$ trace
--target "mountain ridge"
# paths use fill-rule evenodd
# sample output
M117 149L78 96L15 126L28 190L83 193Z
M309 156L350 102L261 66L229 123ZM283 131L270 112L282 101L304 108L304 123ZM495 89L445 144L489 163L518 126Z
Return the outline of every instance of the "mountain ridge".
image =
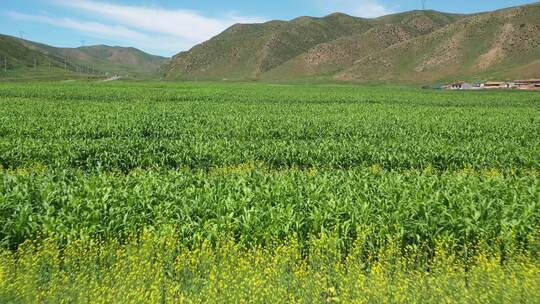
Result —
M256 80L283 81L303 79L320 79L336 81L372 82L431 82L456 79L471 79L501 77L540 77L537 62L540 57L540 2L527 5L474 14L453 14L434 11L411 11L371 19L355 17L336 12L323 17L300 17L287 21L276 20L258 24L236 24L209 40L173 57L161 70L164 77L174 80Z
M62 69L67 74L112 74L133 75L137 77L144 76L148 77L158 71L160 66L166 62L168 58L149 54L132 47L110 46L104 44L85 46L74 48L56 47L45 44L7 35L0 34L0 59L9 61L9 70L13 72L19 71L23 74L28 74L28 69L36 69L38 65L42 71L51 70L51 74L58 74Z

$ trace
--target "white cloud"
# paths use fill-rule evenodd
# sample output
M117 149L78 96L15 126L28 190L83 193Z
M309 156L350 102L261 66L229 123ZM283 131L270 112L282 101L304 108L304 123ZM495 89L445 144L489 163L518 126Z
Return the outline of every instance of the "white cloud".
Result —
M355 16L367 18L372 18L390 14L394 12L393 9L390 8L381 3L377 0L322 0L320 3L324 9L328 12L341 12L350 14Z
M264 21L259 18L236 16L230 12L219 18L212 18L206 17L195 11L179 9L173 10L167 10L162 8L156 7L122 5L103 2L99 2L87 0L55 0L58 4L96 15L114 22L145 31L169 35L196 42L200 42L208 39L218 34L228 27L235 23L259 22Z
M93 36L117 41L148 50L158 51L162 53L174 54L180 51L185 50L218 34L235 23L251 23L265 21L256 17L243 17L232 12L224 13L221 17L212 18L204 16L198 12L190 10L178 9L170 10L158 7L123 5L87 0L54 0L55 4L76 10L78 14L84 16L93 21L86 21L70 18L59 18L43 15L22 14L14 12L8 13L13 19L45 23L76 30ZM94 20L107 20L99 22Z
M37 15L23 14L15 12L7 12L8 16L15 20L37 22L73 29L103 36L107 38L112 38L136 40L142 40L146 38L146 35L129 29L123 26L113 26L95 22L88 22L67 18L53 18L42 15Z
M181 50L191 47L193 43L175 37L163 35L150 35L146 33L135 31L123 26L108 25L97 22L90 22L69 18L54 18L43 15L37 15L23 14L15 12L7 12L6 14L14 20L36 22L48 24L55 26L71 29L82 32L86 35L101 40L105 40L112 41L116 44L127 46L131 46L151 52L166 55L174 54Z

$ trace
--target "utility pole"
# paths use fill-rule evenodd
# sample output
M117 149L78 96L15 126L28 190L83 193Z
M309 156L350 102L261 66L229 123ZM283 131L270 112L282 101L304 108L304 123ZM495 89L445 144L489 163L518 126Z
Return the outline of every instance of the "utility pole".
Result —
M48 58L48 65L49 71L51 68L51 60L49 56Z
M25 32L23 31L19 31L20 38L23 39L24 39L24 36Z
M67 57L64 57L64 69L66 72L67 68Z
M4 61L4 70L7 74L7 59L8 61L7 56L5 56Z
M37 71L37 60L35 57L34 62L34 71Z
M428 0L422 0L422 10L426 10L426 1Z

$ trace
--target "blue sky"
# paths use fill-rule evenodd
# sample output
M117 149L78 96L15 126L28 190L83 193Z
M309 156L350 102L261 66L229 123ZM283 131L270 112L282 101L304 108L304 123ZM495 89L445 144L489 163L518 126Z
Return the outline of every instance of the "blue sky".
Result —
M170 56L208 39L235 23L263 22L274 19L290 19L300 16L323 16L337 11L360 17L375 17L388 14L421 8L421 0L273 0L269 1L249 0L228 1L224 0L129 0L0 0L0 33L17 36L22 36L26 39L64 47L76 47L81 45L106 44L110 45L133 46L154 54ZM446 12L469 13L493 10L507 7L537 2L524 0L475 0L427 0L427 8Z

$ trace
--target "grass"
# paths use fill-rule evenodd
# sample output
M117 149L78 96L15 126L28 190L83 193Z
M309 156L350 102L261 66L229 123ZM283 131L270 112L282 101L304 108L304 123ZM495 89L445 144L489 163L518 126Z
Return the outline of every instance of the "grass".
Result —
M36 68L32 67L19 67L5 71L4 70L0 71L0 83L21 82L38 82L36 81L46 82L66 80L80 81L89 80L97 80L106 78L102 75L92 74L79 74L72 71L67 71L59 67L40 66Z
M369 87L325 85L293 85L132 82L100 83L71 82L67 83L0 83L0 303L109 302L226 302L487 303L537 302L540 298L536 287L540 282L539 258L540 246L540 138L540 94L528 92L443 92L401 87Z

